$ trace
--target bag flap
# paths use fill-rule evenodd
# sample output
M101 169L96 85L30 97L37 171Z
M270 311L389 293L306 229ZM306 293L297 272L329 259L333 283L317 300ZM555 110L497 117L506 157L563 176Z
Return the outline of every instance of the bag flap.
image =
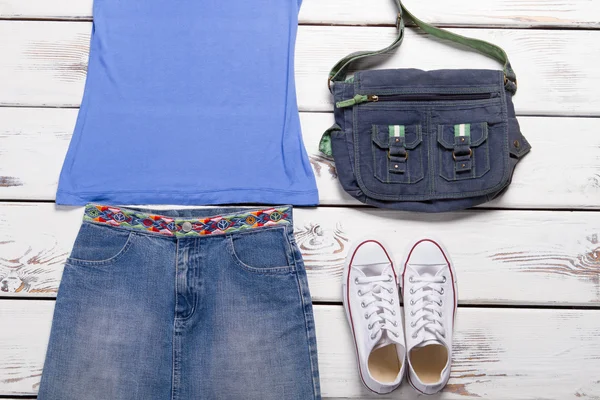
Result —
M502 71L481 69L447 69L427 71L416 69L390 69L386 70L368 70L357 72L354 77L358 93L371 94L369 90L373 89L400 88L407 93L413 90L429 90L440 92L445 88L449 90L473 88L479 90L486 87L491 91L504 91L504 76Z

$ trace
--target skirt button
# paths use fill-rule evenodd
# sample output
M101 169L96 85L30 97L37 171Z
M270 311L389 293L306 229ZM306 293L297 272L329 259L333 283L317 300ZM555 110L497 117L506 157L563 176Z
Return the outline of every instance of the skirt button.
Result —
M185 232L190 232L192 229L192 224L188 221L187 221L182 224L182 230Z

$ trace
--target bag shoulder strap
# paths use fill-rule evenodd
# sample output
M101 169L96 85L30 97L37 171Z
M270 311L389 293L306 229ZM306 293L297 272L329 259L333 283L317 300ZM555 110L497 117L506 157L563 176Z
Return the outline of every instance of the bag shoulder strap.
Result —
M503 68L505 84L506 89L514 94L517 90L517 79L506 53L501 47L485 41L471 38L453 33L444 29L438 28L427 23L417 18L407 10L400 0L394 0L398 8L397 26L398 34L394 42L389 46L383 49L376 51L361 51L350 54L339 61L332 69L329 75L328 84L331 90L331 82L337 82L346 80L347 70L351 63L363 58L378 55L389 52L400 46L404 37L405 24L404 23L404 15L407 15L420 28L427 33L439 38L452 41L466 46L498 61L503 64Z

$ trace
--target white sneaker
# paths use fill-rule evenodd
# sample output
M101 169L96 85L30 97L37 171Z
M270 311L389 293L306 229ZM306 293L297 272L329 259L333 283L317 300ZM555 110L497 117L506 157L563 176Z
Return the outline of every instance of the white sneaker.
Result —
M418 391L425 394L435 394L444 388L450 376L452 353L452 344L454 320L457 306L457 294L456 275L447 251L439 242L431 239L421 239L411 246L402 265L402 288L404 307L406 342L408 353L409 382Z
M368 239L358 242L350 251L346 261L343 278L343 303L352 332L356 349L360 376L365 386L372 391L379 394L389 393L399 386L404 375L406 352L401 316L397 279L390 253L380 240Z

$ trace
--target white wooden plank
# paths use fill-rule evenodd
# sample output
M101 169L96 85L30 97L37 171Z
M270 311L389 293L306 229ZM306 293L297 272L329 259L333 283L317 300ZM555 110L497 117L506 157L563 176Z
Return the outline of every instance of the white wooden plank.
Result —
M519 117L521 129L534 148L517 166L510 188L498 199L483 206L485 207L513 208L594 209L600 208L600 135L597 134L600 129L600 118L591 118ZM301 118L305 145L310 156L317 180L321 205L356 205L361 204L345 193L338 181L334 164L329 160L321 156L318 147L319 140L323 132L334 123L333 115L328 113L301 113ZM569 141L569 150L565 151L565 137L578 138ZM3 169L0 161L0 176ZM556 158L560 153L560 163Z
M0 375L0 395L16 395L37 394L39 387L48 340L54 306L54 301L35 301L30 304L26 301L17 301L1 300L0 305L0 319L3 323L0 332L0 361L2 365Z
M507 53L519 79L519 90L513 101L519 115L600 115L600 92L594 89L600 85L600 70L592 66L600 54L599 31L568 31L465 29L452 29L453 32L482 39L500 45ZM296 78L299 103L303 111L328 111L332 109L331 99L325 80L331 68L341 58L354 51L384 48L392 42L396 34L395 28L353 27L305 27L299 31L296 53L297 57ZM479 68L500 69L498 63L477 53L452 46L409 29L400 48L383 62L376 65L376 68L419 68L429 70L451 68Z
M450 382L443 392L443 399L553 399L562 400L584 398L594 399L600 397L600 384L597 373L598 360L600 356L600 311L552 310L487 309L460 308L457 315L455 334L455 351ZM37 392L52 317L53 301L0 300L0 317L6 328L0 331L0 395L31 395ZM315 316L322 390L324 398L380 399L417 399L417 394L405 382L399 390L385 396L375 395L363 388L359 381L350 334L341 306L315 306Z
M16 0L0 0L0 18L5 19L47 19L70 20L76 20L81 19L86 20L90 20L92 16L92 12L93 0L77 1L79 0L54 0L50 1L40 0L32 0L24 2Z
M568 0L564 1L544 0L531 1L527 0L455 0L451 1L437 0L422 1L416 0L403 0L404 5L415 15L425 21L439 25L535 27L598 27L600 23L596 17L600 11L599 4L590 0ZM394 24L396 11L393 0L370 0L367 7L364 0L331 0L327 1L311 0L304 0L300 16L303 23L335 24L363 24L367 25Z
M600 394L600 384L597 374L598 358L597 353L600 349L600 338L597 334L600 324L597 311L579 311L466 309L460 308L457 314L454 347L455 352L450 380L442 395L444 399L575 399L581 397L597 398ZM316 307L315 315L319 349L322 387L324 396L368 399L411 399L422 398L405 382L400 389L386 396L374 395L362 387L358 381L351 339L341 307Z
M504 47L510 56L519 77L520 90L514 101L519 114L536 115L600 115L600 92L594 89L600 85L600 71L596 66L600 52L600 31L567 31L468 29L455 29L454 31L494 42ZM0 95L0 105L33 106L77 106L81 99L86 70L89 35L91 24L80 22L44 22L0 21L0 86L4 87ZM332 109L330 95L326 87L326 78L332 65L348 53L356 50L377 49L389 45L395 34L395 29L384 27L346 27L302 26L299 31L297 47L296 76L300 108L304 111L328 111ZM378 66L382 68L410 67L427 69L448 68L499 68L497 63L483 56L464 50L452 47L409 30L403 45L397 53Z
M520 117L523 132L535 148L518 166L510 189L498 200L485 206L505 208L539 208L600 209L600 159L599 155L600 137L597 133L600 128L600 119L588 118ZM0 199L54 200L58 178L74 126L77 109L0 108L0 195ZM333 123L333 115L328 113L302 113L301 118L305 141L317 179L321 204L334 205L360 205L344 192L337 179L334 164L320 155L318 145L321 134ZM576 137L565 152L565 135ZM561 155L558 163L557 154Z
M72 135L78 110L74 109L0 108L0 198L7 199L28 199L51 200L55 198L57 184L60 172Z
M442 0L419 1L415 0L405 0L404 4L416 15L426 21L441 25L490 26L535 27L598 27L598 3L591 0L567 0L559 2L552 0L483 0L475 2L467 0L446 1ZM304 0L299 18L302 24L335 24L366 25L393 24L397 12L391 0L370 0L367 7L364 0ZM0 0L0 18L37 19L92 19L92 0L32 0L28 1L8 0Z
M520 304L563 305L567 303L594 304L600 301L600 246L598 239L600 216L596 213L571 213L511 211L475 211L437 215L412 214L368 209L320 208L315 210L297 210L295 221L297 240L308 268L312 294L316 300L341 301L340 282L343 262L351 243L365 236L379 235L391 244L395 261L399 264L409 242L419 237L435 236L447 245L457 270L460 290L459 297L460 304Z
M352 242L365 236L380 235L391 245L394 258L398 264L409 241L419 237L433 235L446 243L457 269L459 284L459 303L464 304L487 304L596 305L600 303L600 246L599 241L600 213L582 212L474 211L436 215L427 215L384 211L328 207L329 208L295 209L295 232L308 272L312 296L315 301L341 302L341 277L344 259ZM57 290L64 261L70 251L80 224L82 208L57 207L52 204L0 204L0 294L12 296L54 296Z

